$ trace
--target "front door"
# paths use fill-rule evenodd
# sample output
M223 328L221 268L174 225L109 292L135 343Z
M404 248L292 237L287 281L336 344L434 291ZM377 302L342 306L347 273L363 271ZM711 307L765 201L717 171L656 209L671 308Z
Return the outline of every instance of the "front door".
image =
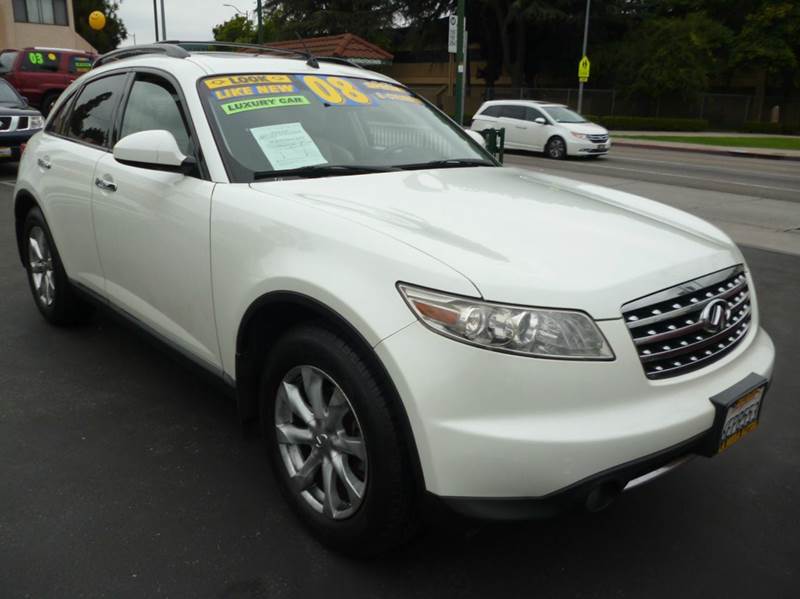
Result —
M213 369L221 366L212 303L209 235L211 200L214 184L195 173L189 175L121 164L110 154L100 159L95 170L93 205L98 248L105 275L105 291L112 303L126 311L174 346ZM162 129L173 133L184 154L197 156L195 143L188 126L183 102L172 83L159 76L144 72L136 74L120 123L120 138L144 130Z

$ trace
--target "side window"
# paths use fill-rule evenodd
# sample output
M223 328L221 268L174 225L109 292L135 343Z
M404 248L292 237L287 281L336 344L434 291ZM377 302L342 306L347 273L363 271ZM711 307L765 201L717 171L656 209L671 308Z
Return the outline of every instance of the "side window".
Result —
M501 106L497 105L491 105L482 112L480 116L495 117L500 116Z
M529 121L535 121L536 118L545 118L543 113L537 109L532 107L525 107L526 114L525 119Z
M91 70L92 64L92 60L89 56L81 55L69 55L68 69L70 73L77 73L82 74Z
M183 112L180 98L171 84L159 77L148 74L138 74L130 92L122 122L120 138L141 131L157 129L166 130L173 134L182 152L187 155L194 155L194 150L189 132Z
M66 134L70 138L101 147L106 147L110 144L112 124L115 108L123 91L126 78L126 74L118 74L94 80L86 84L73 104L73 108L69 116Z
M525 120L525 107L520 105L507 105L502 108L504 108L502 116L515 119L521 120Z
M31 50L24 53L23 59L20 66L21 70L31 72L58 72L61 58L61 53L48 50Z
M66 134L65 129L69 113L69 108L74 98L74 93L62 101L58 107L57 111L49 120L45 130L53 134L62 135Z

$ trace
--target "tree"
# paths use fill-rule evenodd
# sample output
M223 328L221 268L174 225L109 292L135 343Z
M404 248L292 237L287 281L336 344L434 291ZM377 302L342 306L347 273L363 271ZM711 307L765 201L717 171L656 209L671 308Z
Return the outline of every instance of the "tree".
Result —
M346 33L353 33L379 45L385 44L388 38L387 31L392 27L394 18L399 6L397 0L293 0L289 1L273 0L264 0L263 4L265 16L274 23L278 36L283 39L293 39L298 36L303 37L325 36Z
M242 43L255 43L257 39L256 29L250 20L241 15L236 15L230 19L212 28L212 32L215 40L220 41Z
M127 29L117 13L121 1L105 0L73 0L73 7L74 19L76 31L88 42L102 54L117 48L120 43L128 37ZM90 28L88 21L89 15L94 11L100 11L106 16L106 25L101 31L96 31Z

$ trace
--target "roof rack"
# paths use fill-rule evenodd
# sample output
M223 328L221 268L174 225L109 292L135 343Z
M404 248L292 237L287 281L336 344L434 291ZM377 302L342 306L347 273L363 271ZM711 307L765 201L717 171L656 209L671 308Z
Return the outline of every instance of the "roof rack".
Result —
M152 44L135 46L118 49L105 54L96 59L93 66L98 67L121 59L148 54L162 54L166 56L177 58L188 58L191 51L201 52L214 51L213 48L223 48L255 50L254 54L263 53L276 54L306 60L311 67L315 61L320 61L345 65L363 69L363 67L347 59L338 57L317 57L308 52L255 44L211 41L196 41L168 40Z
M161 42L154 44L134 46L115 50L102 55L94 61L93 66L95 68L122 59L141 55L157 53L176 58L186 58L190 56L189 52L180 46L170 43L165 43Z

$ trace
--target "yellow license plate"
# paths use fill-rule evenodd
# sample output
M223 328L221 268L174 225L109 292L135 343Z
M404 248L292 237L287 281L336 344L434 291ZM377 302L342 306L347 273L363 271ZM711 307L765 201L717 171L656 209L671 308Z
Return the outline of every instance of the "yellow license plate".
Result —
M722 452L737 442L746 435L758 427L765 386L760 386L746 394L737 400L728 408L721 432L718 448L718 452Z

